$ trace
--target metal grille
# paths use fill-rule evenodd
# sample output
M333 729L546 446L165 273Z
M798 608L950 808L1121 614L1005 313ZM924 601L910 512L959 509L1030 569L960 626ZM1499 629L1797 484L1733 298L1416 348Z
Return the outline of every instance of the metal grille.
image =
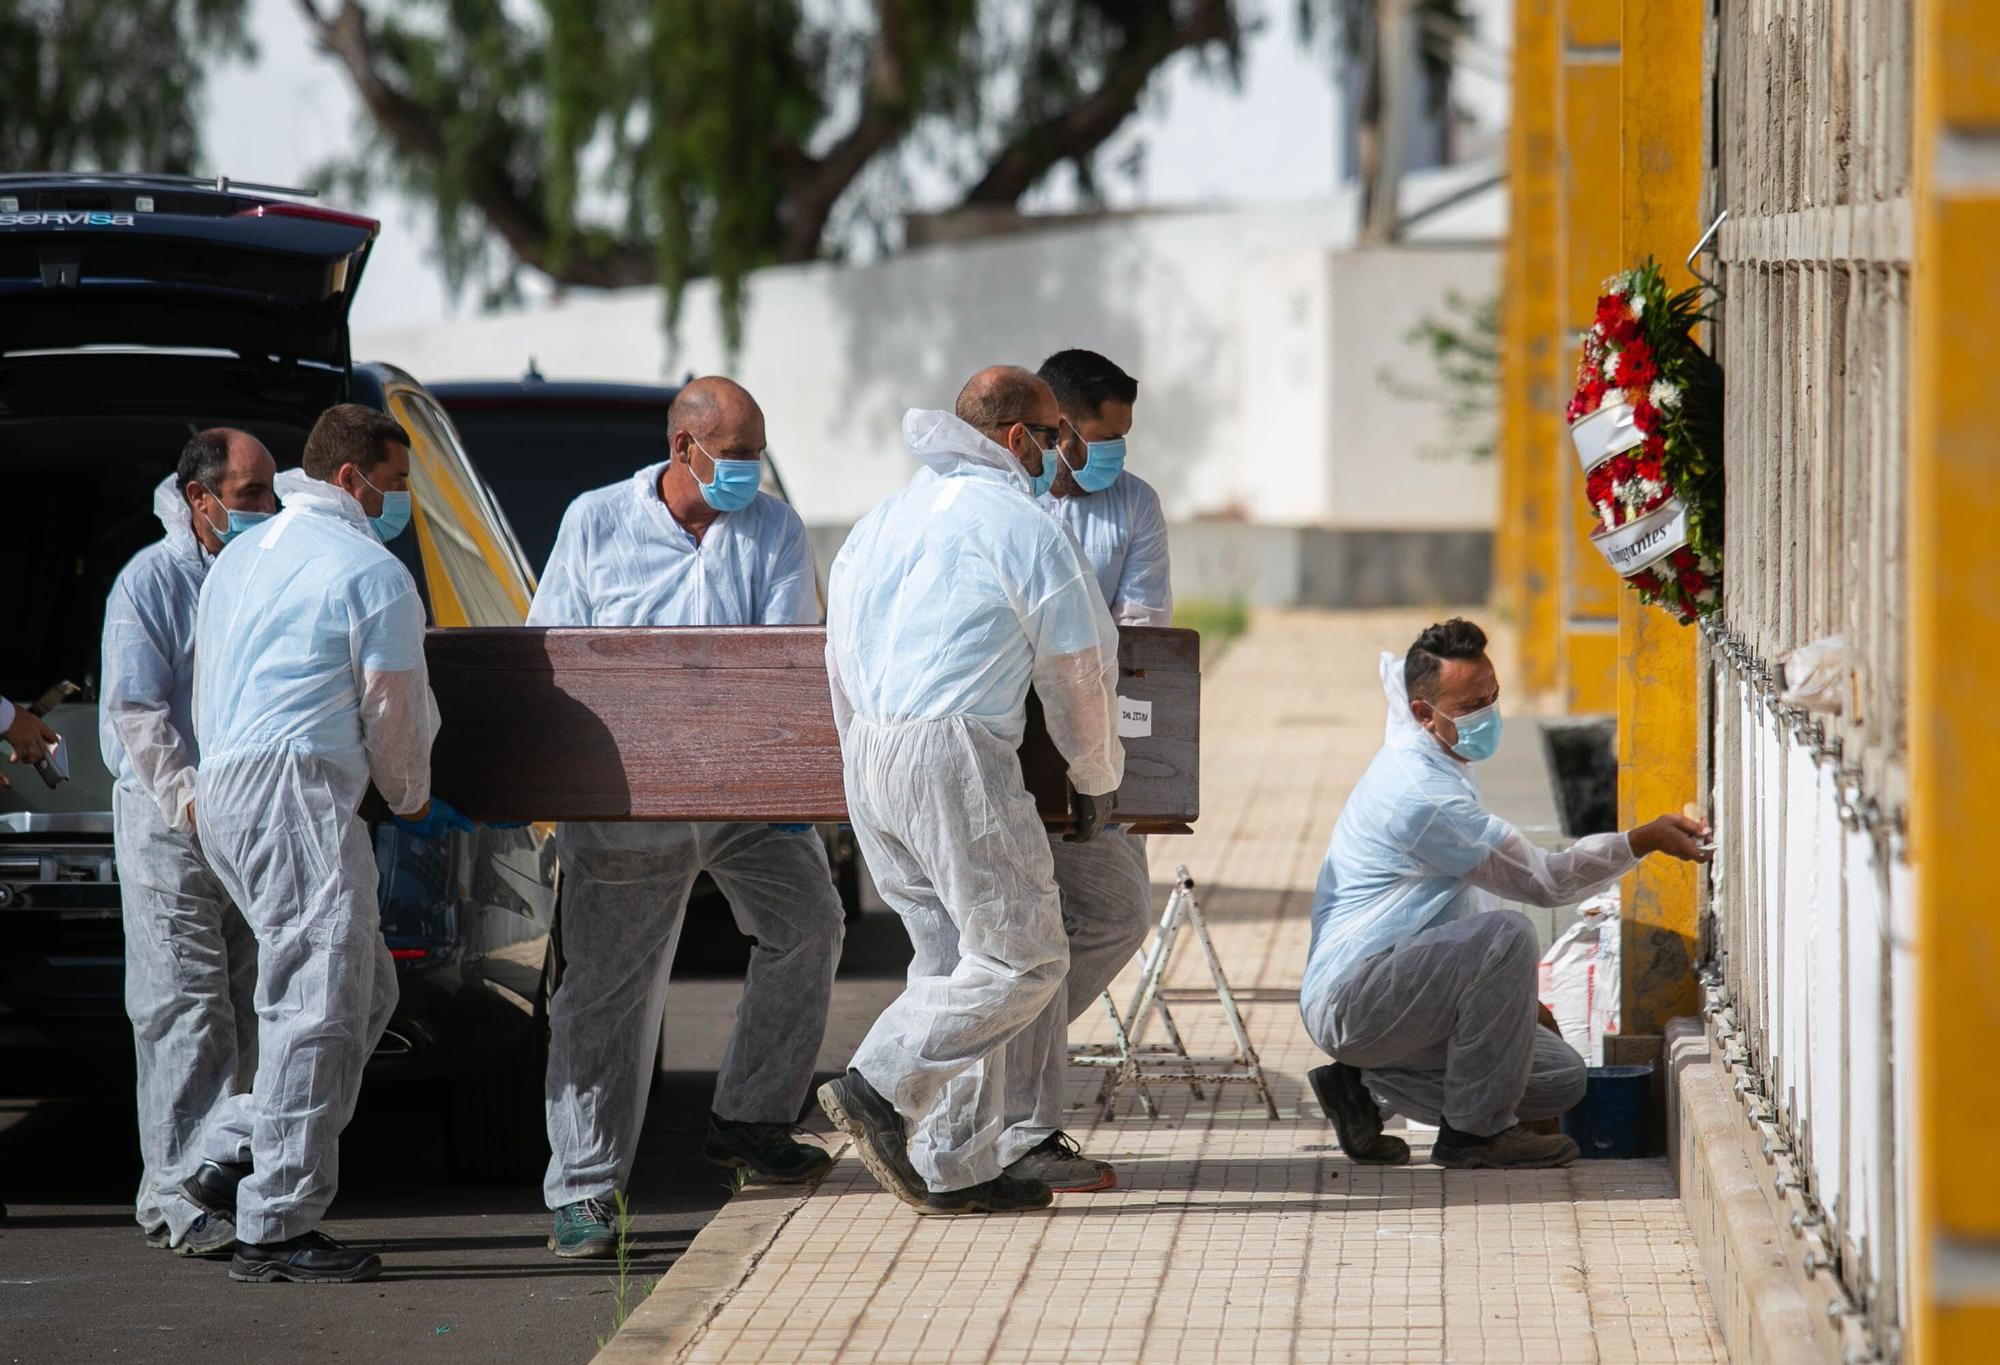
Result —
M1725 624L1710 629L1710 790L1722 846L1710 888L1713 999L1727 1055L1743 1067L1742 1094L1766 1134L1772 1180L1805 1202L1796 1231L1816 1241L1808 1265L1837 1276L1855 1327L1886 1357L1897 1354L1906 1260L1897 1177L1899 1134L1907 1133L1908 1051L1895 1041L1908 1023L1907 880L1899 833L1905 789L1904 545L1911 238L1909 24L1907 0L1716 0L1710 32L1713 73L1711 211L1730 213L1716 241L1721 268L1715 337L1728 380ZM1844 634L1852 666L1839 716L1808 716L1778 701L1776 661L1799 645Z

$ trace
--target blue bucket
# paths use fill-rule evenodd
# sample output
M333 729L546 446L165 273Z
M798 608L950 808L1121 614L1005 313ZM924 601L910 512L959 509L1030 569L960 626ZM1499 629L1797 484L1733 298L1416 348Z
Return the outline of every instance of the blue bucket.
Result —
M1590 1067L1584 1099L1561 1118L1562 1130L1577 1142L1583 1158L1624 1159L1645 1157L1647 1145L1647 1118L1654 1066L1649 1064Z

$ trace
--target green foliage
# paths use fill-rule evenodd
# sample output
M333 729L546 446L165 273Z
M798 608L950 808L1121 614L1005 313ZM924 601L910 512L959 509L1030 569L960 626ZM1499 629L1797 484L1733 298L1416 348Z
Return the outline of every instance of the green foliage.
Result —
M1153 74L1185 52L1232 70L1240 49L1235 0L893 0L836 4L802 0L330 0L301 0L325 48L344 68L367 109L369 134L361 154L330 170L348 188L390 183L437 207L440 254L453 289L476 286L488 301L510 297L523 267L581 287L662 283L670 328L689 279L715 277L730 345L739 339L745 276L762 265L827 255L836 236L882 235L912 200L907 183L918 170L967 204L1010 205L1058 166L1072 165L1089 192L1092 155L1136 108Z
M630 1241L631 1219L629 1205L622 1189L613 1195L618 1217L618 1234L615 1252L616 1277L611 1281L614 1298L611 1336L615 1335L628 1320L631 1310L651 1294L658 1282L658 1277L647 1279L635 1298L632 1291L636 1286L631 1273L630 1257L631 1253ZM598 1335L595 1339L598 1350L603 1350L610 1338Z
M1211 665L1232 642L1247 631L1250 620L1250 610L1239 595L1226 599L1180 599L1175 604L1172 623L1176 627L1196 630L1201 636L1201 649L1204 662Z
M203 172L198 124L202 79L219 59L252 51L245 29L246 0L0 0L0 168L8 171L112 169L169 173Z
M1443 312L1423 317L1405 336L1406 343L1419 349L1429 360L1434 374L1427 383L1416 383L1386 364L1378 370L1378 382L1391 393L1406 400L1435 402L1443 411L1451 438L1450 450L1440 454L1480 461L1492 458L1496 447L1496 415L1500 401L1499 297L1496 292L1473 299L1452 288L1445 293Z

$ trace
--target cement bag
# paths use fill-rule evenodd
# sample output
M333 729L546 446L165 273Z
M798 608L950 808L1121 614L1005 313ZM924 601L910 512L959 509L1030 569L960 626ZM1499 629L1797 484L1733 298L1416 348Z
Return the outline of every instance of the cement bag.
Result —
M1617 887L1583 902L1578 908L1584 917L1557 937L1539 966L1539 998L1556 1017L1563 1037L1592 1066L1604 1065L1604 1036L1619 1032L1620 1002L1620 942L1619 893Z

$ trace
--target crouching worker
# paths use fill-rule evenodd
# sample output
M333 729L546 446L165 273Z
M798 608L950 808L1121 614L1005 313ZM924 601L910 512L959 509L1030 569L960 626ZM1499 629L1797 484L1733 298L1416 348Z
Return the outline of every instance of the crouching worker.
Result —
M1315 893L1310 950L1301 988L1301 1012L1310 1037L1335 1060L1308 1076L1345 1152L1356 1162L1399 1165L1409 1160L1408 1144L1383 1132L1384 1109L1440 1127L1431 1159L1446 1167L1542 1167L1568 1164L1579 1152L1568 1136L1532 1132L1526 1123L1559 1115L1582 1099L1586 1070L1579 1055L1550 1030L1538 1027L1536 934L1525 915L1497 908L1496 897L1538 906L1570 905L1608 886L1650 853L1706 863L1705 825L1670 814L1625 833L1588 836L1560 853L1537 849L1516 828L1485 810L1469 766L1494 754L1500 737L1499 684L1479 626L1455 619L1425 630L1402 660L1384 653L1381 668L1389 708L1385 743L1354 790L1335 828Z

